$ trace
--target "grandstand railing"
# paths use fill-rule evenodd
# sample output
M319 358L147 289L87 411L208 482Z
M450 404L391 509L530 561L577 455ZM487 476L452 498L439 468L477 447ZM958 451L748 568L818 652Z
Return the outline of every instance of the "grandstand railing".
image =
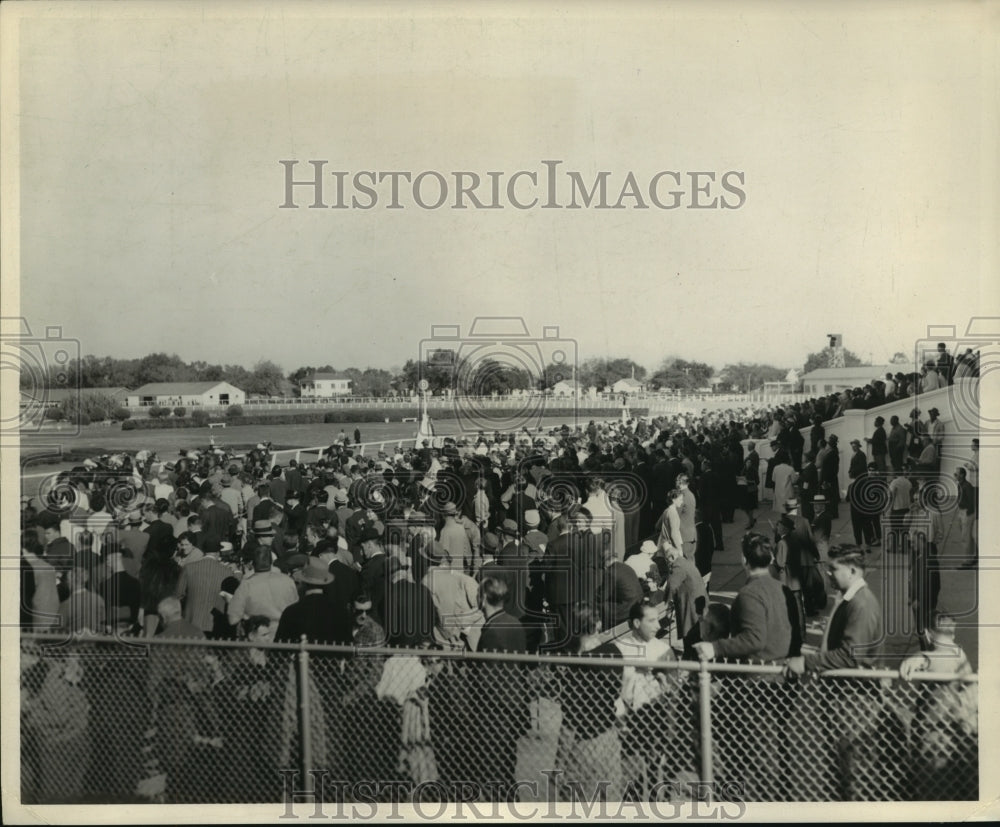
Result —
M841 670L810 678L786 678L780 665L648 661L629 659L167 639L78 638L25 633L21 643L21 792L24 803L173 802L199 803L260 802L287 803L289 792L320 783L331 801L355 797L361 784L402 800L433 787L445 801L460 782L480 800L515 787L519 800L620 799L625 793L674 799L698 789L721 791L735 801L978 800L978 677L924 674L905 682L892 670Z

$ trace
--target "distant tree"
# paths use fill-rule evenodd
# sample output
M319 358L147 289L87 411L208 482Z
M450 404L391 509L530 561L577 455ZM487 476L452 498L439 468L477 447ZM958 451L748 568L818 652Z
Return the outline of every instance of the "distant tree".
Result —
M577 378L585 386L595 386L599 388L609 388L618 380L632 376L634 371L635 378L641 381L646 377L647 372L645 368L632 360L622 357L609 359L601 358L593 358L586 360L580 365Z
M168 355L164 353L152 353L140 359L136 370L136 380L140 385L149 383L164 382L196 381L196 372L176 355Z
M908 365L912 364L912 358L903 352L896 352L890 361L891 364L896 365Z
M760 387L766 382L782 382L788 370L769 365L753 363L741 363L726 365L720 373L720 378L723 382L732 386L739 392L749 392Z
M174 416L178 418L182 418L186 416L187 410L184 406L178 406L173 408L173 412Z
M387 396L392 387L393 376L389 371L370 367L363 370L355 368L349 368L343 372L351 378L351 394L357 396L380 397Z
M705 363L695 362L673 357L669 357L662 362L660 367L650 378L650 384L656 388L691 389L707 385L714 373L714 368Z
M552 387L562 381L567 381L572 379L576 365L568 362L557 363L553 362L545 366L543 377L540 377L537 390L544 390Z
M236 404L237 405L230 405L226 410L226 415L227 419L235 419L239 418L243 416L243 409L240 405Z
M803 373L807 373L813 370L829 367L829 352L831 352L827 349L816 353L809 354L807 358L803 369ZM856 367L864 365L862 360L850 350L844 349L844 367Z
M456 377L456 369L453 358L447 357L448 351L441 351L430 354L433 360L421 361L408 360L403 367L398 378L398 386L401 393L406 394L416 393L419 381L423 379L427 380L429 386L427 390L438 393L445 389L451 389L455 387Z
M524 369L502 363L494 359L484 359L460 366L458 376L458 391L466 395L479 395L506 394L516 389L524 390L529 388L534 384L529 373Z
M243 388L248 393L257 394L265 396L275 396L280 395L284 378L284 374L280 367L270 360L260 360L254 366L247 383Z

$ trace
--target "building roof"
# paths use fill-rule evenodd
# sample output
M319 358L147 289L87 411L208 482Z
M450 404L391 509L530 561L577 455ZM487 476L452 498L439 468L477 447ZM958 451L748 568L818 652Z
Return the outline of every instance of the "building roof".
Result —
M321 372L317 372L302 378L299 383L302 384L317 380L346 380L350 381L351 377L347 374L342 372L334 372L325 371Z
M554 384L553 387L565 386L572 388L580 387L580 383L575 380L571 379L564 379Z
M142 386L130 392L129 396L151 396L168 395L172 396L195 395L201 395L221 385L226 385L236 388L231 383L220 380L218 381L192 382L172 382L150 383Z
M618 380L614 383L615 385L624 384L628 385L632 387L642 387L644 383L639 380L632 377L625 377Z
M891 372L894 376L901 366L893 365L867 365L854 367L836 368L820 368L807 373L800 377L801 381L831 380L848 381L858 380L862 385L877 379L884 379L886 373Z

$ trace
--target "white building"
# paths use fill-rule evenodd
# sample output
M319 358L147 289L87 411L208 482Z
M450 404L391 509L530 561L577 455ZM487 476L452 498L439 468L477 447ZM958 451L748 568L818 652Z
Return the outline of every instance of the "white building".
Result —
M846 368L822 368L811 371L801 377L804 393L811 395L822 395L839 392L848 389L861 388L877 380L884 380L887 372L895 373L900 370L899 366L885 365L881 366L863 366Z
M554 385L552 389L554 395L559 396L579 396L583 390L579 382L575 380L561 380Z
M644 388L644 384L639 380L632 377L626 377L619 380L612 385L612 391L616 394L620 394L624 393L629 394L642 392Z
M347 395L351 393L351 380L346 373L335 372L317 372L299 381L300 395L304 398L327 398L335 396Z
M244 391L227 382L222 381L214 382L205 382L171 382L146 384L128 394L127 401L128 407L143 407L156 405L163 407L203 407L245 404L246 396Z

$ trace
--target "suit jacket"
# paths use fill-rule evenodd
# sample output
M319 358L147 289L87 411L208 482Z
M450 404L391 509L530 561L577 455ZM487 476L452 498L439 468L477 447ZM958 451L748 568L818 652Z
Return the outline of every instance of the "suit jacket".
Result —
M665 587L666 594L673 603L678 636L683 638L689 629L697 623L708 602L708 594L701 574L692 560L682 557L670 562L670 572Z
M680 520L680 531L682 540L686 543L695 541L697 536L695 526L695 512L697 503L695 495L690 489L686 489L682 491L684 500L679 514Z
M882 613L876 597L866 584L848 600L840 600L829 621L825 645L819 653L805 656L806 670L813 671L875 665L878 660L883 632Z
M304 633L308 642L320 644L350 644L352 627L347 621L345 613L337 611L320 586L303 595L299 601L288 606L282 613L275 637L277 641L298 643Z
M551 540L547 546L539 570L544 582L544 590L545 598L552 607L570 604L574 599L571 595L571 563L569 547L570 534L562 534Z
M339 556L328 565L328 570L334 577L334 581L325 587L325 591L335 606L347 612L353 612L353 599L359 592L361 588L361 580L360 573L353 564ZM349 553L344 552L344 557L349 558Z
M526 651L526 641L524 628L518 618L502 610L488 618L483 625L477 647L477 651L498 651L521 652Z
M220 542L229 540L235 530L235 518L228 506L222 505L210 500L206 507L201 511L202 527L202 537L212 537Z
M731 622L732 634L730 638L716 641L714 647L718 657L774 661L788 656L792 640L792 631L783 586L768 573L752 576L739 591L732 607Z
M172 526L158 519L149 525L145 532L149 537L147 551L152 554L166 554L168 550L172 553L176 543Z
M819 473L821 482L831 484L838 484L840 460L839 453L839 449L830 449L823 457L819 470Z
M372 601L372 614L375 620L385 628L385 602L388 574L387 567L388 563L386 555L382 553L368 559L364 562L360 576L361 587L370 597Z
M434 630L439 626L440 620L430 591L423 585L408 579L398 579L387 586L385 600L385 623L384 627L388 644L394 646L419 647L427 642L433 641Z
M853 480L865 475L867 472L867 458L862 451L852 452L849 468L849 478Z
M206 633L211 632L214 626L213 609L221 613L225 611L225 603L220 594L222 582L227 577L232 576L232 571L215 557L207 556L186 566L187 588L182 618Z
M602 624L606 630L626 621L631 608L644 597L644 591L636 573L630 565L616 561L604 569L597 597L602 611Z

